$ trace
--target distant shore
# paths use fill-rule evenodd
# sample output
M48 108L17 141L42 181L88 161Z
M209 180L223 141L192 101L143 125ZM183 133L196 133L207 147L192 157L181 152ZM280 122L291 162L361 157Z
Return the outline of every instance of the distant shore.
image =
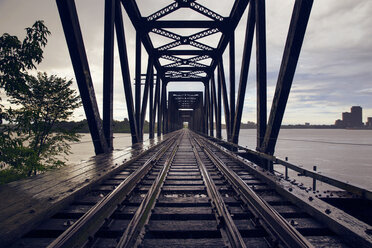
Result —
M298 124L296 125L282 125L281 128L284 129L336 129L359 130L372 130L372 127L350 128L344 128L338 127L334 125L308 125ZM73 130L79 133L89 133L89 128L86 120L76 122L67 122L59 123L57 127L63 128L69 130ZM130 127L129 122L126 118L124 121L113 121L113 133L130 133ZM256 124L252 122L247 123L241 123L241 129L256 129ZM144 133L148 133L148 129L149 123L145 120L144 129ZM222 123L222 129L226 129L226 125ZM157 129L157 123L155 123L155 132Z

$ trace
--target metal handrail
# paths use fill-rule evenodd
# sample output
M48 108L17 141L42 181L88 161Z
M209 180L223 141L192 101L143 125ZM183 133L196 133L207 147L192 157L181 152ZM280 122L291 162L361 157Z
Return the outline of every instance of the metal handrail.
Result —
M303 176L309 177L313 179L313 180L317 180L328 184L335 187L357 195L363 199L372 200L372 192L368 190L352 184L344 182L334 178L325 175L319 174L319 172L309 170L288 162L275 156L260 152L249 149L227 141L223 141L223 142L231 147L234 147L240 150L244 150L245 152L258 158L264 159L283 166L292 170L298 172ZM216 138L209 137L207 138L218 141L222 141ZM201 136L208 137L204 135L203 135Z

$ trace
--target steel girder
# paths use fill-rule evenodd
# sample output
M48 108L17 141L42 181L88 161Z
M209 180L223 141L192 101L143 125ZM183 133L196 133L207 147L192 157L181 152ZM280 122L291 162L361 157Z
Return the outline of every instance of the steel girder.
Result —
M133 143L141 141L143 136L143 126L146 114L147 104L149 104L150 120L150 137L154 137L154 127L157 112L158 135L170 131L169 117L172 108L167 101L166 85L170 82L202 82L205 86L205 101L198 104L203 108L201 114L209 116L203 120L203 132L209 129L211 135L214 134L214 118L216 123L216 136L221 139L221 122L222 102L224 107L224 113L228 139L237 144L242 116L254 33L256 29L257 97L257 150L267 153L273 154L284 113L311 9L313 0L296 0L272 106L269 119L267 123L266 90L267 92L265 0L235 0L228 16L223 16L202 5L196 0L173 0L170 4L147 16L142 16L135 0L105 0L104 59L104 93L103 122L100 118L86 56L74 0L56 0L70 53L89 126L97 154L109 151L112 147L113 99L113 56L114 30L116 30L126 101ZM135 93L133 98L126 47L123 20L121 9L123 6L136 31L136 50ZM249 6L245 40L237 98L235 98L235 30L248 5ZM187 8L205 16L209 20L164 20L163 17L182 8ZM141 93L141 48L143 44L149 58L143 97ZM229 74L225 74L222 56L229 44ZM194 109L196 104L191 98L178 103L180 107ZM171 40L155 48L153 41L153 37L163 37ZM218 34L218 45L206 44L204 38ZM177 32L183 29L195 29L194 33L186 35ZM157 73L154 99L153 85L154 69ZM214 75L218 65L218 79L215 83ZM229 75L228 81L224 76ZM150 102L147 98L150 93Z

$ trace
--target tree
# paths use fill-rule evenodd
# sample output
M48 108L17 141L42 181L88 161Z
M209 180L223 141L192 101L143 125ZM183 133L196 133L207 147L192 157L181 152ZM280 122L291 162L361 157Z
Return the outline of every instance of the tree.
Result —
M22 44L17 37L6 34L0 37L0 87L4 89L11 104L9 108L0 107L0 115L4 121L0 126L0 162L13 173L17 173L21 176L30 176L51 167L60 166L64 164L62 160L63 156L69 154L70 147L68 142L78 141L79 136L73 132L58 127L58 122L67 121L72 115L74 110L81 105L80 98L76 95L76 91L70 88L72 81L61 78L54 75L49 76L45 73L38 73L36 77L29 74L29 69L36 69L36 65L42 61L43 48L47 41L46 36L50 34L42 21L37 21L32 27L26 29L27 35Z
M26 36L22 43L16 36L12 36L5 32L0 38L0 87L4 88L6 93L11 96L15 95L20 91L27 91L26 83L29 79L30 76L27 70L36 69L36 64L41 63L43 56L43 52L42 48L46 46L47 42L47 37L50 33L43 21L36 21L31 28L26 28Z

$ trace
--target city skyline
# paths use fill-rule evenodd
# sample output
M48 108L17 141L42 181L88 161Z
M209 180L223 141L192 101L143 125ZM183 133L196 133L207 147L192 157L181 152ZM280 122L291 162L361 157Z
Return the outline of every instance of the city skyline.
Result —
M362 105L366 123L366 116L372 116L372 104L369 99L372 95L371 77L372 57L372 18L369 14L372 10L372 2L367 0L356 2L351 0L339 1L332 0L325 2L314 2L314 4L287 107L282 124L296 124L308 122L312 124L333 124L335 119L340 118L340 113L355 105ZM7 32L22 39L25 35L24 28L31 26L37 19L43 19L52 33L45 51L44 61L39 65L38 69L61 77L74 78L73 72L55 1L43 0L26 1L22 0L0 0L0 34ZM85 1L76 0L85 45L90 65L98 103L100 110L102 103L103 20L103 9L104 1L94 0L88 6ZM276 82L290 17L293 6L293 1L271 1L266 3L267 17L268 92L268 113L270 112L271 102ZM114 119L121 120L127 117L116 46L115 49L115 76ZM250 72L242 122L255 121L255 64L251 63ZM240 70L242 47L246 17L246 12L236 32L236 71L235 75L237 82L240 76ZM124 15L131 71L131 79L134 79L134 45L135 39L134 30L128 18ZM154 10L171 2L162 0L151 6L148 1L139 1L140 8L144 17ZM231 2L218 3L216 10L224 16L228 16L231 6ZM187 90L187 85L170 83L169 90ZM75 113L76 121L86 118L82 108ZM200 18L194 13L184 13L182 11L174 15L184 15L193 18ZM142 71L145 72L146 55L143 60ZM255 58L255 50L252 50L252 62ZM208 7L208 0L200 2ZM227 72L225 80L229 80Z

